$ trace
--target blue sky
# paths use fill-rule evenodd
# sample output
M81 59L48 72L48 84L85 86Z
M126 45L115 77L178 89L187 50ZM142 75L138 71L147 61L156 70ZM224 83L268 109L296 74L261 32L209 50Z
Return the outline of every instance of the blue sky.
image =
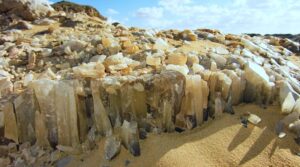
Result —
M71 0L72 2L90 5L96 7L104 16L108 17L110 21L117 21L127 26L136 26L144 28L171 29L190 29L205 28L218 29L226 33L263 33L300 33L300 5L299 0ZM50 0L53 2L57 2L57 0Z

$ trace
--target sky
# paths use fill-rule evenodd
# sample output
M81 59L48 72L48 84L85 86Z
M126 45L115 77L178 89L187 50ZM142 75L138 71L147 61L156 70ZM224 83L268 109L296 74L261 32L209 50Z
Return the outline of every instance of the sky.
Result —
M118 22L129 27L134 26L144 28L167 29L193 29L204 28L217 29L225 33L233 33L237 34L244 33L258 33L262 34L281 33L289 33L296 34L300 33L300 5L299 0L71 0L69 1L81 4L90 5L98 9L101 14L107 17L110 22ZM56 2L60 0L50 0Z

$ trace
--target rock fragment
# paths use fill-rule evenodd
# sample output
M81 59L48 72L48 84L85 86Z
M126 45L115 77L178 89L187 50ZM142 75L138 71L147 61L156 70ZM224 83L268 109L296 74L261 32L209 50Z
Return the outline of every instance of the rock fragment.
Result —
M122 142L127 149L129 150L132 155L136 156L140 156L140 147L139 142L137 122L129 122L125 120L123 123L122 128Z
M116 154L119 154L121 147L121 141L116 137L110 136L112 137L110 137L106 139L104 148L105 154L105 159L110 160L111 160L116 156L118 155Z

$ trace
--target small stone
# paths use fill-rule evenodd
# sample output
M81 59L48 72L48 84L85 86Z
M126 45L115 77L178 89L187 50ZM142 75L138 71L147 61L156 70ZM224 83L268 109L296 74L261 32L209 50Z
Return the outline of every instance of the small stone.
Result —
M171 70L179 72L184 75L187 75L189 72L189 68L185 65L183 66L170 64L166 66L166 70Z
M187 56L182 53L173 53L169 55L168 56L166 62L167 64L182 65L186 65L187 61Z
M140 154L140 145L138 141L132 140L131 140L129 144L130 145L129 150L132 155L136 156L140 156L141 152Z
M57 161L56 166L57 167L65 167L74 159L72 157L68 156L66 157L65 157Z
M287 114L291 113L293 109L295 104L295 100L291 92L289 92L287 96L283 102L282 107L281 105L281 110L283 114Z
M139 156L140 154L139 138L138 135L137 122L127 122L125 119L122 126L122 142L126 148L130 151L131 154L135 156Z
M105 68L102 63L90 62L92 63L85 64L85 63L79 66L73 68L74 73L75 75L80 77L95 78L102 78L105 74Z
M116 154L119 154L121 147L121 143L120 139L119 139L116 137L110 137L106 139L104 148L105 152L105 159L110 160L111 160L116 156L118 155Z
M261 118L254 114L250 114L249 118L248 119L249 123L250 121L251 123L256 125L257 124L261 122Z
M29 55L27 68L30 69L36 68L35 67L36 65L36 61L37 57L35 53L32 53Z
M161 61L162 63L161 58L161 57L150 55L149 54L146 58L146 61L147 65L154 66L155 67L159 67L157 66L161 65Z
M165 50L169 49L170 46L169 46L168 42L160 38L158 38L158 40L157 38L153 47L153 49L160 50Z
M82 152L80 150L73 147L65 146L61 145L57 145L56 148L58 150L64 152L68 154L74 155L78 155Z
M284 138L286 135L286 133L282 132L280 133L279 133L278 137L280 138Z
M283 121L278 121L275 126L275 131L279 138L282 138L286 136L286 133L284 131L284 125Z
M141 128L139 130L139 138L143 140L147 138L147 131L145 129Z
M29 23L25 21L21 21L11 27L12 28L16 29L29 30L33 28L33 26Z
M107 56L103 55L95 55L97 56L93 56L90 60L90 62L94 62L103 63Z
M128 54L134 54L138 52L139 51L139 47L136 45L132 45L127 47L126 47L124 52Z
M50 25L56 23L56 21L46 18L41 19L37 20L33 23L40 25Z

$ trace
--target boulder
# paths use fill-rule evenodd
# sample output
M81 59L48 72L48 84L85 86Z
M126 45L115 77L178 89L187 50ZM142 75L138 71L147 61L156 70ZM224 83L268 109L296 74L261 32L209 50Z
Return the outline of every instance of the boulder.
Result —
M34 0L36 1L28 0L2 0L0 3L0 11L1 15L3 13L10 15L13 14L22 18L26 20L32 21L40 17L46 16L48 13L54 11L54 9L50 6L48 1L46 0Z

